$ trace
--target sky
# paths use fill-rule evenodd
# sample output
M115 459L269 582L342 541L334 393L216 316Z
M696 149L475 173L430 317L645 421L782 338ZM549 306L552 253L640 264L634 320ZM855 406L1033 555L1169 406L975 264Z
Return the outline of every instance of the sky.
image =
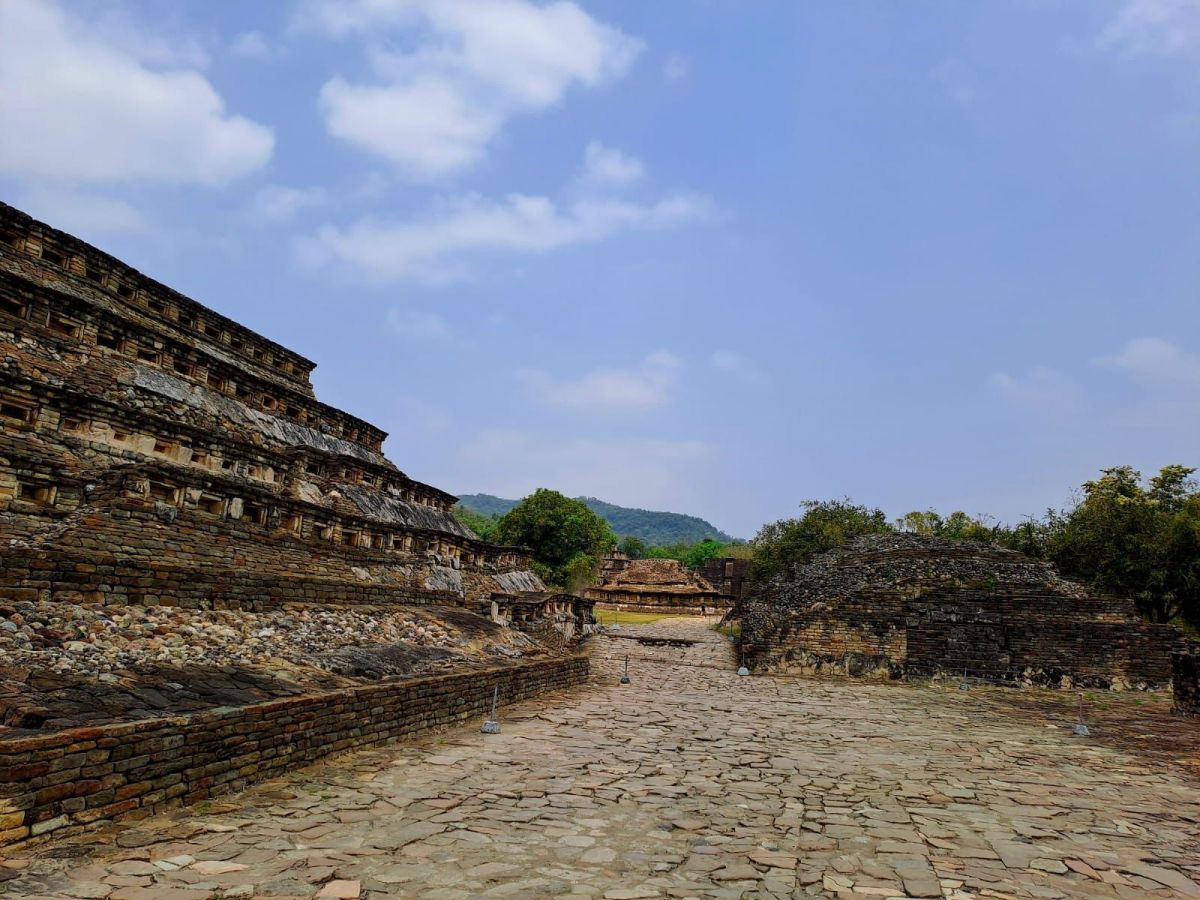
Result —
M0 0L0 197L314 360L317 396L388 430L387 454L408 475L451 491L519 497L541 486L633 506L692 513L744 538L810 499L850 497L898 516L912 509L962 510L1010 522L1068 503L1073 489L1108 465L1200 464L1200 0L825 0L556 0L193 0Z

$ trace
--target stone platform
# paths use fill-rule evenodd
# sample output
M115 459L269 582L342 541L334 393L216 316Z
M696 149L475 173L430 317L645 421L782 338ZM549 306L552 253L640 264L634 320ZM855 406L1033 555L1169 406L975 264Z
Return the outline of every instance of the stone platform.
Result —
M590 642L593 684L504 709L501 735L482 735L476 723L413 743L356 753L273 780L231 798L31 849L0 864L0 892L13 897L199 900L215 897L601 897L605 898L680 897L1177 897L1200 896L1200 783L1188 766L1200 758L1200 731L1171 715L1165 694L1099 695L1089 738L1072 734L1070 695L1038 690L976 689L782 677L737 678L730 644L700 621L668 620L622 628L620 634L673 639L668 643L599 637ZM1157 756L1130 745L1116 723L1127 720L1146 733L1162 732ZM627 655L632 684L618 684Z

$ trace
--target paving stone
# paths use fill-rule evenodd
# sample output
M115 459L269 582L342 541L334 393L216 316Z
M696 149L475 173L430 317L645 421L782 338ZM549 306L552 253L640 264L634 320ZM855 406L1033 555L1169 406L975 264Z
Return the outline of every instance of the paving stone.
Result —
M1195 896L1189 874L1200 839L1200 798L1190 777L987 706L957 692L922 687L788 677L737 678L729 645L697 621L670 620L622 629L623 633L684 636L696 642L680 652L601 636L592 641L593 683L586 691L510 706L501 736L482 736L477 725L340 757L243 792L227 810L198 817L187 808L89 834L89 860L54 856L52 845L27 851L31 861L3 885L15 896L55 896L54 884L87 884L142 900L150 889L205 893L253 886L257 896L310 898L338 882L357 882L361 895L457 898L558 896L605 897L847 897L945 896L950 898ZM631 686L617 683L626 651L637 678ZM204 864L246 867L204 875ZM155 876L117 874L152 866ZM163 872L156 861L183 867Z

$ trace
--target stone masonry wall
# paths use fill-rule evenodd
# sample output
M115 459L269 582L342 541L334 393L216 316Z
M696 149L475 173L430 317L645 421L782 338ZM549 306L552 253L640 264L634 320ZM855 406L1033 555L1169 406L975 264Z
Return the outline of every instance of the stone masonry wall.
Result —
M742 648L751 667L759 671L835 672L853 675L924 676L945 673L1015 683L1114 688L1159 688L1171 681L1171 653L1181 641L1173 627L1149 623L1137 616L1131 601L1094 595L1084 586L1061 578L1049 565L997 547L909 535L862 537L771 582L746 599Z
M1172 682L1174 702L1173 711L1177 714L1185 716L1200 717L1200 647L1194 647L1189 650L1176 652L1173 657L1173 675Z
M333 753L377 745L430 728L448 726L486 714L496 685L501 703L517 702L545 691L567 688L586 682L589 662L580 654L556 659L483 671L353 688L329 693L184 716L61 731L54 734L0 738L0 846L71 834L110 820L143 817L175 804L193 803L311 763Z

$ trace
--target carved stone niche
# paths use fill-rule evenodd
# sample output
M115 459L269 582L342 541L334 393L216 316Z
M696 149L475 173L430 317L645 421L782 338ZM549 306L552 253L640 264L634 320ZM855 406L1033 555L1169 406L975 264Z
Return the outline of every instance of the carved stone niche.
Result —
M142 497L146 496L149 491L149 479L143 476L129 476L125 478L122 489L125 494Z

